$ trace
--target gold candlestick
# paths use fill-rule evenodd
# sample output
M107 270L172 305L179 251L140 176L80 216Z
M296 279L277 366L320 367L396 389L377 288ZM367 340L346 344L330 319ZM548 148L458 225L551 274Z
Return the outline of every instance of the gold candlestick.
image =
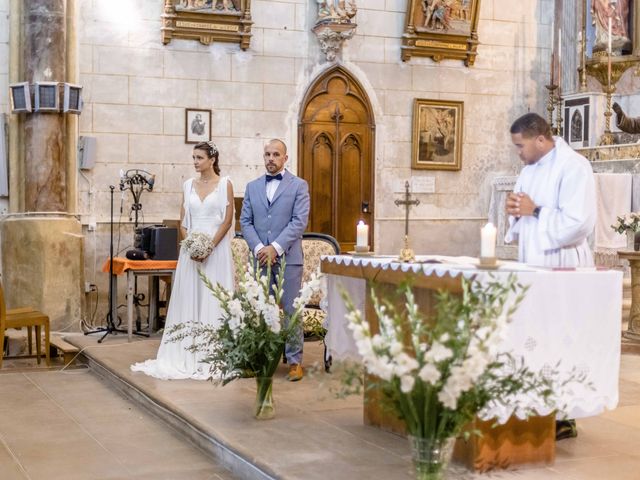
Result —
M582 14L581 37L581 66L579 69L580 79L580 83L579 92L587 92L586 62L586 44L587 40L586 35L586 26L587 8L586 6L587 0L583 0L582 5Z
M555 91L558 87L557 85L551 84L550 85L546 85L546 87L549 91L547 106L548 118L548 123L554 131L553 124L553 113L555 109Z
M562 100L561 91L559 87L556 98L557 112L556 118L557 122L557 126L555 128L555 132L557 136L563 137L563 128L562 105Z
M612 110L611 106L612 104L612 95L615 90L615 86L611 86L609 83L609 86L604 88L607 96L607 106L604 114L605 118L605 131L600 140L599 145L613 145L614 141L614 138L610 128L611 124Z
M412 249L410 248L409 243L408 235L405 235L404 240L404 246L401 250L399 257L400 262L411 262L415 260L415 255Z

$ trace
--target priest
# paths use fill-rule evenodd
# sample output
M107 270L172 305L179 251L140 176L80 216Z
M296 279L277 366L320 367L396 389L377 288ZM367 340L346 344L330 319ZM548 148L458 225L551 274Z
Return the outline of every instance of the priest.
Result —
M535 113L528 113L515 121L510 130L512 141L524 166L514 187L514 192L507 195L506 210L509 217L509 227L504 240L509 243L518 238L519 243L519 261L537 266L560 267L592 266L594 262L587 238L594 228L596 220L596 206L595 183L591 166L585 158L572 150L562 138L552 136L550 127L544 119ZM578 436L575 420L556 421L556 440Z
M528 113L515 121L510 130L513 143L524 166L515 185L514 192L507 195L506 210L509 217L509 226L505 239L508 244L518 238L519 244L519 261L533 265L551 267L593 266L593 255L586 239L594 229L596 218L596 205L595 182L591 166L587 160L569 147L562 138L552 136L550 127L544 119L535 113Z

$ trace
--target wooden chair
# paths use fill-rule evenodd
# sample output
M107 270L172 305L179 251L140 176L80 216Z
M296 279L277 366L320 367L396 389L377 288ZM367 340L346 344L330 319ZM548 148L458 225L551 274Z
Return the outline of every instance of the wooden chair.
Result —
M32 328L35 327L36 337L36 353L37 363L41 364L41 330L44 326L45 350L45 357L47 366L50 366L50 330L49 317L43 313L29 307L7 310L5 305L3 288L0 282L0 346L4 346L5 331L10 328L19 329L23 327L27 327L28 335L29 355L32 353ZM4 354L4 349L0 358L0 369L2 366L2 362Z

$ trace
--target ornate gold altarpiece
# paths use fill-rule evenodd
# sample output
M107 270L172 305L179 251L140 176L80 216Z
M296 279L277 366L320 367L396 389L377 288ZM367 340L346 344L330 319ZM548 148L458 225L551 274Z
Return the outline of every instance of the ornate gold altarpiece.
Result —
M243 51L250 47L252 19L251 21L251 0L213 0L207 3L202 0L165 0L161 31L163 44L169 44L173 38L197 40L204 45L209 45L214 42L238 43Z
M436 63L446 58L463 60L466 66L474 65L478 44L478 21L480 6L480 0L468 0L456 3L448 15L440 15L437 9L433 9L422 0L409 0L407 4L407 10L404 33L402 39L401 55L402 61L408 61L413 56L431 57Z

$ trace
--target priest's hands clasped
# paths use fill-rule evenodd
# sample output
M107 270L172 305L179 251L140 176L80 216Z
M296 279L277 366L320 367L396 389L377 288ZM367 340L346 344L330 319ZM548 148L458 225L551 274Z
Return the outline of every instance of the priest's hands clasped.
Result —
M505 204L507 214L512 215L517 218L524 216L532 216L536 207L535 203L532 200L526 193L520 192L517 193L513 192L508 194Z

